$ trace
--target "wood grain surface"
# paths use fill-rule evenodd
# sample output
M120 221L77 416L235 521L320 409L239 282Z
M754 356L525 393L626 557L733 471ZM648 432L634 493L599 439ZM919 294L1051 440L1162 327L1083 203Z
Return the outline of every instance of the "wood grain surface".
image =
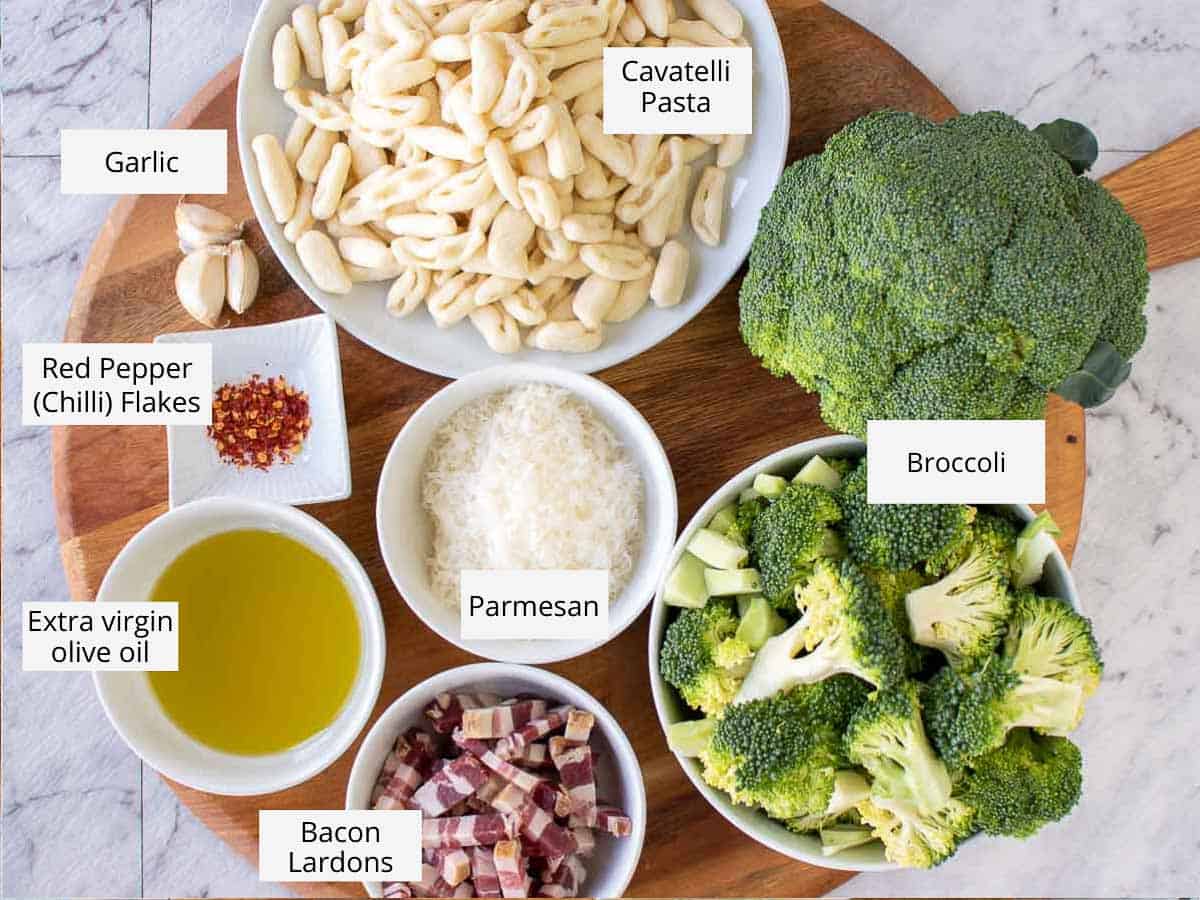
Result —
M819 418L816 398L762 370L737 337L736 280L691 324L640 357L599 374L638 407L661 437L677 477L681 523L728 477L774 450L829 432ZM807 866L762 848L729 825L696 793L667 749L649 696L645 617L600 651L551 667L595 694L620 720L640 757L647 786L650 818L644 854L629 893L634 896L816 896L848 879L848 873ZM385 454L405 419L446 380L399 364L339 332L355 491L349 500L308 508L345 540L369 571L379 596L391 644L377 714L403 691L426 676L473 659L435 636L408 609L385 573L374 533L374 493ZM167 509L166 446L162 427L73 427L54 430L53 479L63 560L74 599L92 599L114 555L135 532ZM892 48L839 14L811 0L773 3L789 67L793 96L791 156L818 151L831 133L871 109L892 105L941 119L955 112L944 96ZM148 341L159 333L197 328L174 298L173 274L179 258L173 231L173 198L145 196L121 199L98 237L75 295L66 332L68 341ZM302 786L274 795L246 798L217 797L171 785L194 813L240 853L253 860L257 851L257 811L262 808L340 808L357 742L327 771ZM1081 409L1053 398L1047 413L1048 504L1064 530L1063 548L1069 557L1077 539L1085 476L1084 425ZM176 118L175 127L229 128L229 193L202 201L243 219L251 216L233 141L237 66L229 66ZM253 223L247 238L263 262L259 300L245 317L225 313L221 327L260 324L315 312L275 259ZM1129 207L1148 224L1155 259L1177 259L1173 241L1196 239L1160 222L1157 157L1149 159L1155 179L1139 179L1136 166L1113 177ZM318 896L360 895L358 884L295 884L299 893Z

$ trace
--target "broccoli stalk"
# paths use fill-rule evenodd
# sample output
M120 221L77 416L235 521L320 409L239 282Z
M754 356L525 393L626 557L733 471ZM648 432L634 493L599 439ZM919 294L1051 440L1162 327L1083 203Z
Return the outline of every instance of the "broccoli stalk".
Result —
M878 692L856 712L845 735L846 749L851 760L866 769L873 779L872 794L902 801L922 814L930 814L944 806L951 797L951 779L946 767L933 751L923 727L917 686L910 682L900 687Z
M973 549L962 563L948 575L933 584L918 588L907 594L905 604L910 626L910 637L915 643L941 650L957 667L974 667L992 654L1002 635L1013 602L1007 590L1006 559L981 546Z
M827 559L818 561L811 577L797 594L797 603L805 609L802 618L783 633L769 639L758 652L736 698L740 702L767 697L798 684L811 684L838 674L852 674L878 687L887 686L902 680L905 666L905 645L870 583L858 567L848 560L837 563ZM802 649L808 651L805 655L796 657Z
M1034 584L1041 579L1046 559L1058 548L1055 538L1060 535L1061 531L1048 511L1044 510L1025 526L1017 538L1011 561L1013 584L1020 589Z

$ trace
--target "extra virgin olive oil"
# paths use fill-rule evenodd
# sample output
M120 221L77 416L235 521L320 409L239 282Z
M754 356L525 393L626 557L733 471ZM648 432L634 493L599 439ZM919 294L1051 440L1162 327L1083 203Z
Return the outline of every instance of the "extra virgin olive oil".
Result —
M208 537L191 546L169 564L153 588L151 600L179 603L179 671L148 673L152 688L168 717L192 737L214 749L242 755L262 755L286 750L308 739L332 723L349 694L357 672L361 648L358 621L349 590L335 567L307 546L283 534L259 530L233 530Z

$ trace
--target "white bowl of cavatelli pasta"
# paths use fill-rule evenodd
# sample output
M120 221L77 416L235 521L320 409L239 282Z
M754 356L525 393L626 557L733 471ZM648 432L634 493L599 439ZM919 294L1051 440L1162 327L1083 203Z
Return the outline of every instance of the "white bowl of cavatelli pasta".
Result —
M744 136L672 135L669 140L618 139L601 131L600 51L607 43L653 45L667 37L666 0L651 0L637 8L660 10L646 21L624 0L565 5L550 17L546 2L526 4L515 20L491 21L508 3L434 5L400 2L263 0L245 48L238 89L238 147L249 198L272 250L301 289L347 331L389 357L452 378L510 358L588 373L610 367L651 348L693 319L728 283L748 254L759 218L785 163L790 119L788 72L772 14L764 0L713 0L702 5L708 20L681 3L678 12L694 43L747 44L753 51L752 134ZM468 32L492 34L491 51L471 50ZM559 36L547 35L552 17L573 16ZM495 76L462 74L467 65ZM660 249L678 243L660 265ZM474 93L499 91L495 100Z

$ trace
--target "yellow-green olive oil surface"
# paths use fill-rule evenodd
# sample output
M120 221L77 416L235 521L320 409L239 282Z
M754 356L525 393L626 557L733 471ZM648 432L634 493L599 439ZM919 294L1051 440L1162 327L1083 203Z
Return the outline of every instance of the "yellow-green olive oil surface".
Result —
M166 568L152 590L151 600L179 603L179 671L148 673L152 688L168 717L195 739L217 750L244 755L262 755L286 750L315 735L334 721L354 682L360 655L359 625L349 590L334 566L302 543L286 535L260 530L235 530L210 536L189 547Z

